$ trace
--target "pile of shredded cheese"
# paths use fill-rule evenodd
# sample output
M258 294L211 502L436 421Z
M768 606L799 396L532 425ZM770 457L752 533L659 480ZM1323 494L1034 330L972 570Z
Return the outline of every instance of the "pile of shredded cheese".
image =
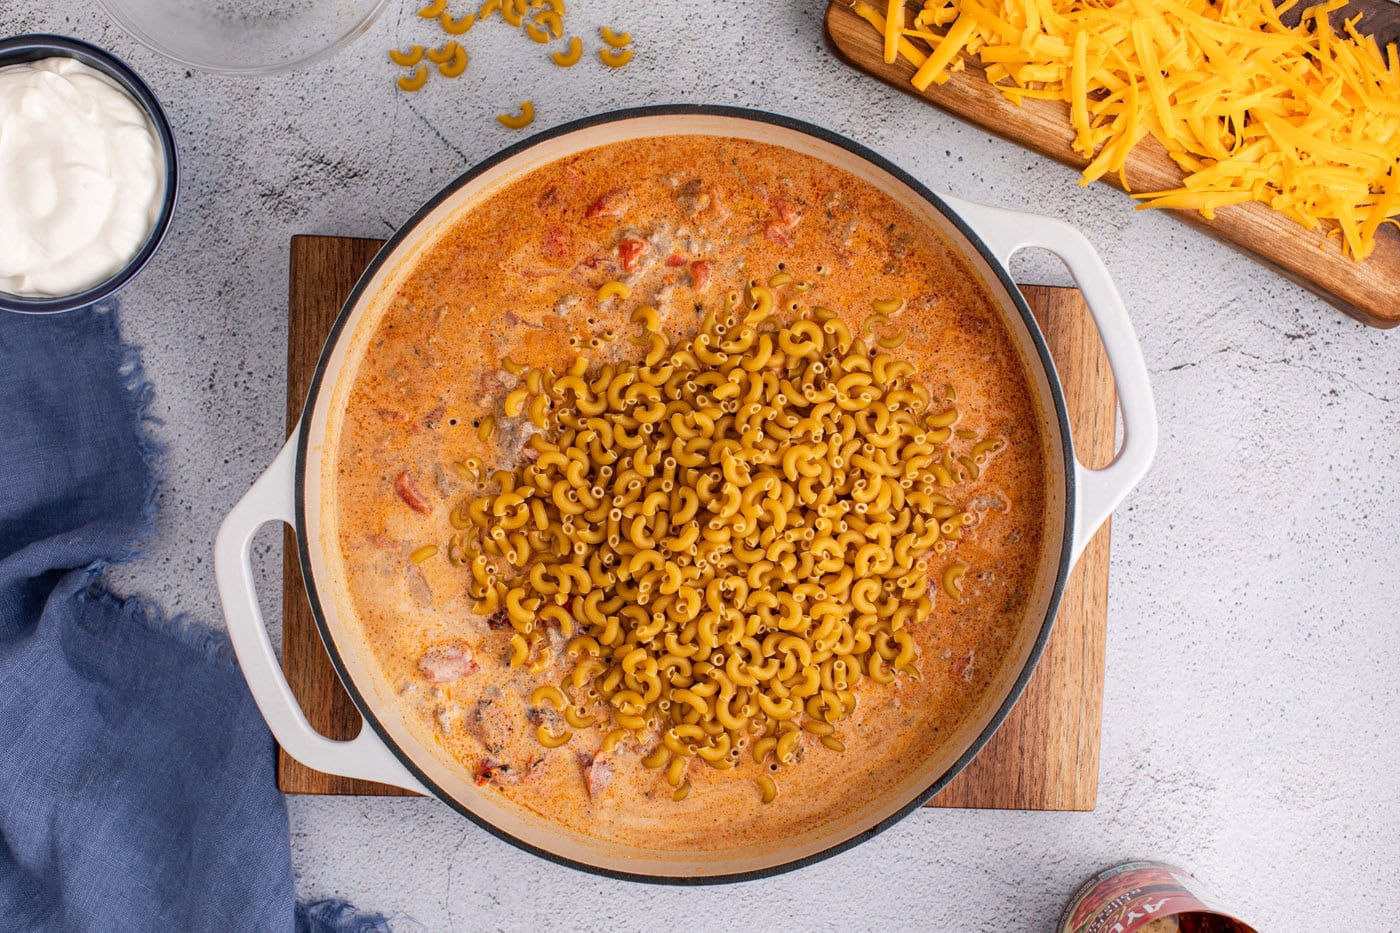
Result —
M1288 27L1280 19L1298 0L1135 0L928 0L907 27L903 0L891 0L885 14L860 1L853 8L883 34L888 64L901 54L918 68L911 82L922 92L965 66L961 53L978 56L989 81L1014 103L1033 97L1067 102L1076 151L1089 160L1081 185L1115 171L1127 191L1124 167L1129 153L1146 134L1160 142L1184 173L1180 188L1133 194L1147 207L1192 209L1213 220L1215 208L1247 201L1265 202L1312 230L1323 220L1335 222L1345 253L1360 261L1372 253L1380 225L1400 225L1400 63L1394 41L1384 48L1357 28L1360 15L1345 20L1340 33L1331 26L1327 14L1344 8L1347 0L1331 0L1305 10L1298 26Z

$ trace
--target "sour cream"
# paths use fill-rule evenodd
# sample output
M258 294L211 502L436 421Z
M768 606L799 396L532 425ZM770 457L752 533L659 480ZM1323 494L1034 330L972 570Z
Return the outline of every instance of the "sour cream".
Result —
M155 129L137 101L102 73L71 58L59 56L0 68L0 291L24 297L58 297L74 294L101 283L120 270L141 248L156 223L164 193L164 157Z

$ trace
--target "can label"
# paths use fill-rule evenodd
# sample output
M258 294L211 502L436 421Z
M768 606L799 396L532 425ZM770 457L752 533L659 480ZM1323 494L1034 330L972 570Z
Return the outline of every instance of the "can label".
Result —
M1143 861L1127 863L1100 872L1080 887L1061 916L1059 927L1060 933L1134 933L1157 921L1178 916L1178 923L1168 927L1181 930L1213 929L1254 933L1253 929L1226 912L1195 878L1183 870L1164 863Z

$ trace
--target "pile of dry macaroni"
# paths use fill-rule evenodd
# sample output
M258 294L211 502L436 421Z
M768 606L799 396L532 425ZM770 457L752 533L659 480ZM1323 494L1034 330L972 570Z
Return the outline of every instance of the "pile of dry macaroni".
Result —
M642 360L592 367L581 357L562 375L514 366L523 382L504 402L507 417L527 416L542 432L529 439L533 461L491 476L500 491L471 497L454 510L450 560L471 567L470 591L484 614L504 609L514 630L512 665L543 671L548 665L545 625L561 629L574 665L560 686L536 689L532 702L553 702L575 728L600 724L591 710L600 706L613 728L605 748L629 733L657 743L643 764L666 771L678 799L690 791L683 774L692 756L720 769L732 768L745 747L756 762L792 763L804 730L840 752L834 726L854 711L859 680L888 684L900 673L917 677L915 644L909 630L932 612L928 559L945 551L976 518L951 498L959 481L973 476L1000 441L981 441L959 460L950 451L957 410L914 380L914 367L856 335L831 311L819 308L794 319L796 303L776 312L788 274L728 296L726 314L708 313L693 338L673 340L660 331L654 308L636 311L650 349ZM950 563L938 582L955 599L965 566ZM538 740L552 748L572 738L540 726ZM599 299L626 297L626 286L610 282ZM767 775L758 779L768 801L777 791Z

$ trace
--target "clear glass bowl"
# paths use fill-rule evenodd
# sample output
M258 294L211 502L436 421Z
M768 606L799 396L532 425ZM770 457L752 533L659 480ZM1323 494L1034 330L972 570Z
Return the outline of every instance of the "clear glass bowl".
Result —
M293 69L324 57L366 31L390 0L97 0L113 20L150 48L184 65L210 72L232 74L259 74Z

